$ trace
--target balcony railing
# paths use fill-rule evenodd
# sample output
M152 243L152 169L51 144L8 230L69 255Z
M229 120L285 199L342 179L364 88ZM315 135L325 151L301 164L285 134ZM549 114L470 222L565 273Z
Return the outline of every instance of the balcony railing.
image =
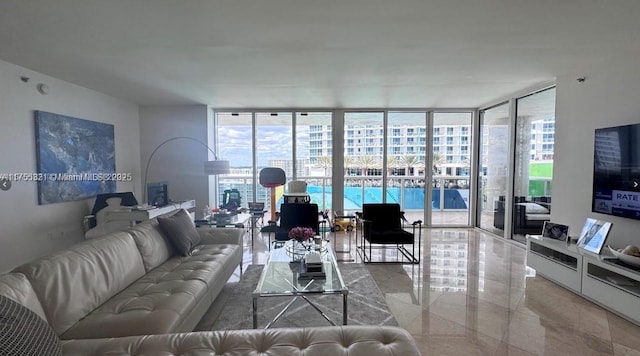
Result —
M468 211L469 199L468 176L433 176L432 191L431 211ZM404 211L423 211L425 206L425 181L422 177L406 176L389 176L387 179L386 202L399 203ZM376 203L383 202L382 177L378 176L344 176L344 210L361 210L363 203ZM306 181L308 185L308 191L313 202L319 205L320 210L332 210L332 194L331 177L298 177L298 179ZM227 176L219 177L218 195L222 196L224 190L236 188L240 193L245 207L247 202L252 201L254 186L252 177L243 176ZM265 203L265 209L271 212L270 201L270 190L257 184L256 189L256 200ZM282 197L279 197L276 206L282 203ZM279 188L281 193L285 188Z

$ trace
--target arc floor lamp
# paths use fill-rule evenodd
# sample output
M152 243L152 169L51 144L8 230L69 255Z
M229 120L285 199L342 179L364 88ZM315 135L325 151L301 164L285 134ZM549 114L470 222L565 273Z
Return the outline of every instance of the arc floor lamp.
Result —
M153 150L146 163L143 188L143 195L145 203L147 199L146 193L148 173L150 164L154 156L159 149L170 142L183 139L195 142L205 147L213 154L214 160L208 160L204 162L204 173L208 175L218 175L230 173L230 165L228 160L219 160L215 151L202 141L191 137L183 136L178 136L167 139L161 143Z

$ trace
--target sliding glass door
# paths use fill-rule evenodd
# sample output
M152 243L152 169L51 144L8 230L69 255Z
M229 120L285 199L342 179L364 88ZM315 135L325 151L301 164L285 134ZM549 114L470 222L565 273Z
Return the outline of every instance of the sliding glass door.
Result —
M425 170L427 139L427 112L388 112L386 139L387 148L386 169L387 174L386 195L386 203L399 203L408 220L412 221L419 220L424 220L425 195L427 186L425 182Z
M431 186L432 190L431 209L431 225L468 226L470 219L469 213L470 209L470 179L472 136L471 132L473 114L469 112L434 112L433 117L433 161Z
M555 88L550 88L529 95L516 100L515 170L514 175L514 202L513 239L524 242L526 234L541 234L543 222L549 220L552 204L551 200L553 168L555 117Z
M510 138L509 127L509 103L502 103L490 108L480 111L479 158L478 170L477 223L480 228L502 235L504 234L505 218L505 206L507 191L507 183L509 164L509 142Z

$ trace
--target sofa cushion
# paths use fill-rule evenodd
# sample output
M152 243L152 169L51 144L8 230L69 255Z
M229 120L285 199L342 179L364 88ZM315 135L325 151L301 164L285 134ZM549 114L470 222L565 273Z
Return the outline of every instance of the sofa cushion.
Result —
M203 298L210 298L210 302L214 301L209 291L213 286L226 283L229 276L228 268L234 268L238 265L230 262L243 252L240 245L201 245L193 251L192 256L175 256L150 272L80 321L60 337L66 339L91 338L178 332L184 321Z
M170 258L173 254L172 248L167 238L161 231L157 219L152 219L136 225L129 229L129 233L133 236L143 261L145 269L147 272L157 267Z
M387 244L413 244L415 241L415 236L410 232L400 229L394 230L370 231L370 234L365 237L368 241L372 243Z
M44 320L48 320L40 302L31 285L25 275L18 273L8 273L6 274L0 275L0 294L18 302L31 310Z
M158 217L159 226L171 243L178 255L185 256L189 256L194 247L200 244L200 237L197 232L191 217L187 211L181 208L178 212L171 216Z
M78 340L62 341L65 355L85 356L110 354L117 355L265 355L277 356L282 355L331 356L361 356L388 355L417 356L421 354L410 334L405 330L398 327L384 326L330 326L326 327L288 328L213 331L105 339Z
M26 275L41 303L48 320L58 335L62 334L73 325L138 279L143 276L145 272L141 257L133 239L127 232L114 232L106 236L86 241L64 250L17 267L14 271Z
M57 335L48 323L28 308L7 297L0 295L0 355L22 355L27 356L32 355L36 356L45 355L62 355L62 348Z
M402 228L400 204L392 203L377 203L373 204L363 204L363 218L371 222L371 228L374 230L396 230Z
M529 202L525 203L518 203L516 204L525 207L527 215L528 214L549 214L549 210L547 208L536 203L532 203Z
M61 335L62 339L100 338L134 335L169 333L178 331L183 319L188 315L200 299L206 295L207 288L205 283L199 280L160 280L158 274L150 273L140 280L85 317Z
M226 228L219 227L214 228L198 228L197 230L200 236L202 244L227 244L238 245L242 246L243 242L243 236L245 235L245 231L240 228L224 227Z

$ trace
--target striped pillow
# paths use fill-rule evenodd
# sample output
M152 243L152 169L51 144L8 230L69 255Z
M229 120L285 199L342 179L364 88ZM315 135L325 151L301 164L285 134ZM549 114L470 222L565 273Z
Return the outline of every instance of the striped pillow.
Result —
M59 339L49 324L31 310L7 297L0 295L0 355L35 355L39 356L44 355L62 355L62 350Z

